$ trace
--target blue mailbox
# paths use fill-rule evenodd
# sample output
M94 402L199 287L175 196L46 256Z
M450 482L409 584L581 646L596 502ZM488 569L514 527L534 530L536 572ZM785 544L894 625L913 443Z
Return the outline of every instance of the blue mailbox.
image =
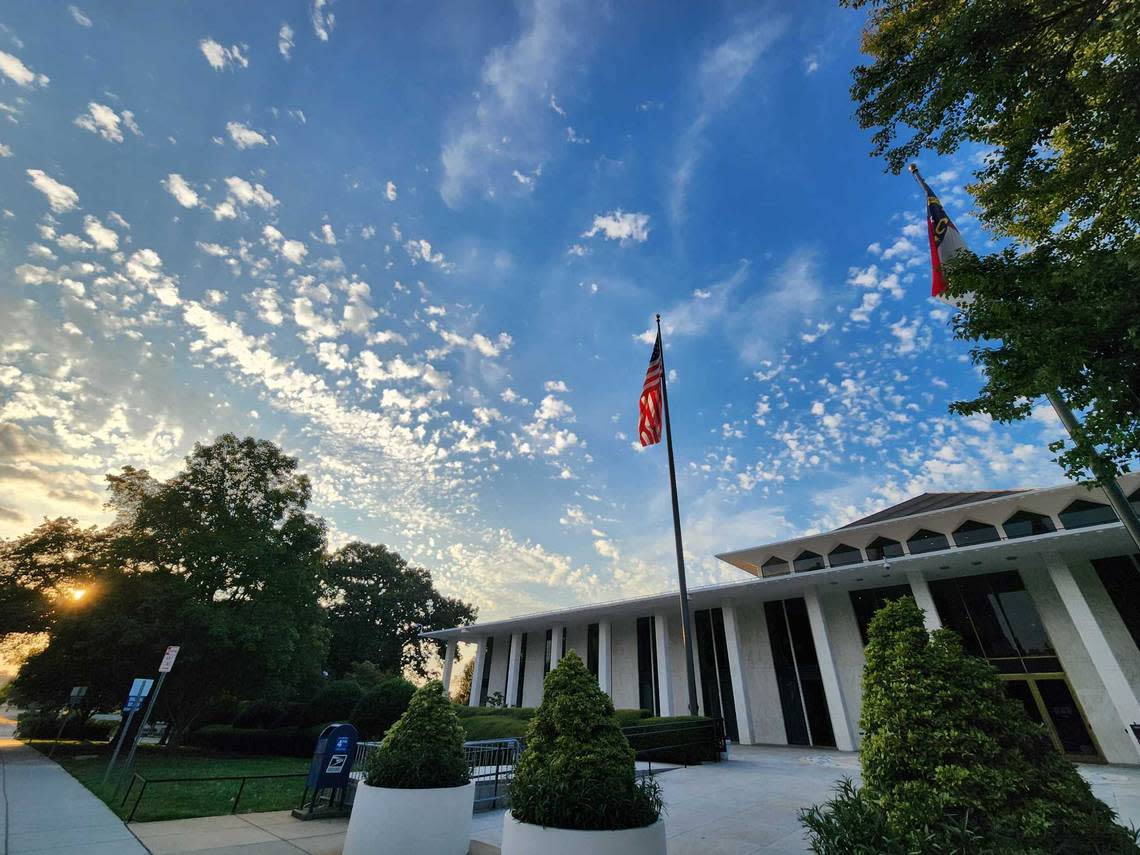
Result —
M293 811L293 816L304 819L347 815L346 798L358 741L358 732L352 724L338 723L327 726L319 736L310 766L300 808Z

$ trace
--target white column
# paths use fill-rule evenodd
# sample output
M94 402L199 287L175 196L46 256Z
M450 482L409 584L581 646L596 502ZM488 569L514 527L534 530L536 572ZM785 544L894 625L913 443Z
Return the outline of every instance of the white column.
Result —
M599 621L598 626L598 679L600 688L608 695L612 696L611 677L611 625L609 621Z
M487 638L483 637L478 640L476 650L469 701L469 707L476 707L480 706L480 698L482 682L482 678L487 642Z
M551 670L553 670L565 653L563 649L563 639L564 625L555 625L552 630Z
M752 726L751 713L741 649L738 621L734 604L722 603L722 609L728 660L740 744L751 744L754 740Z
M833 655L828 628L823 616L818 589L813 587L803 592L819 666L837 748L844 751L851 751L856 749L856 741L849 722L846 703L844 699Z
M1140 762L1140 753L1135 739L1131 737L1130 724L1140 722L1140 703L1092 611L1063 557L1054 551L1042 555L1051 579L1077 632L1087 651L1097 673L1104 685L1110 701L1124 731L1130 735L1128 742L1133 752L1130 762Z
M924 611L924 623L928 633L943 627L931 594L927 581L920 570L906 570L906 576L917 606Z
M448 640L446 644L446 648L445 657L443 665L442 682L445 695L450 699L451 693L451 683L452 673L457 647L457 640L453 638Z
M655 640L657 655L658 677L658 699L661 716L673 716L673 706L668 652L669 648L668 619L667 613L659 611L654 613L656 636Z
M505 706L511 707L516 706L516 702L521 656L522 632L514 632L511 636L506 689Z

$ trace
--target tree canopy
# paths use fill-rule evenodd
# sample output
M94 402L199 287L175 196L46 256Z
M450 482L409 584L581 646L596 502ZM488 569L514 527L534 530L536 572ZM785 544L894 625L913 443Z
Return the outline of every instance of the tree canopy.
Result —
M1140 7L1129 0L1002 0L998 3L948 0L840 0L849 7L871 7L862 46L873 62L855 68L852 95L858 103L857 116L863 128L875 128L873 154L883 156L896 174L925 148L947 155L969 141L991 148L970 188L980 204L982 220L1001 234L1032 244L1056 240L1074 250L1135 242L1140 221L1140 60Z
M28 659L11 687L12 699L27 706L60 707L73 685L87 685L92 708L115 709L134 677L153 675L166 645L177 644L182 648L161 696L159 713L183 733L209 707L224 699L306 700L322 682L322 669L339 676L370 666L376 673L398 674L406 668L425 676L432 646L417 637L423 626L472 622L475 609L434 589L430 573L382 546L354 543L328 556L324 521L308 511L312 488L295 460L270 442L226 434L211 443L195 445L182 470L164 483L129 465L107 479L114 521L104 529L82 529L74 519L48 521L23 537L0 545L0 633L48 631L48 647ZM82 598L67 595L76 589L87 592Z

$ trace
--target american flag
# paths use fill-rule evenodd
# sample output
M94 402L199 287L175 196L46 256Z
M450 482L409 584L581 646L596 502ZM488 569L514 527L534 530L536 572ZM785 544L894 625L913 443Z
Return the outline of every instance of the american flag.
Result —
M662 347L660 332L659 330L652 353L639 402L639 436L642 447L660 443L662 430L662 394L663 372Z

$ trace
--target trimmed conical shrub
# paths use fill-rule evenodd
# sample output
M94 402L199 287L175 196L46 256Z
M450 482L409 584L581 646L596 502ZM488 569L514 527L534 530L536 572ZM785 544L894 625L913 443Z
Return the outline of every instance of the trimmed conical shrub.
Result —
M1023 707L1004 692L997 671L982 659L966 654L956 633L949 630L925 631L921 610L907 597L880 608L870 624L863 681L862 788L842 787L834 801L802 814L816 852L881 852L985 852L1040 853L1140 852L1134 834L1115 823L1113 811L1095 797L1074 766L1054 750L1041 726L1028 719Z
M527 746L516 769L510 791L513 817L522 822L557 828L588 830L611 830L641 827L653 824L661 813L659 786L650 778L638 783L635 772L635 754L614 716L614 706L574 651L569 651L545 678L543 700L529 726L526 738Z
M470 781L464 747L464 732L450 702L444 694L441 681L431 681L416 691L402 716L390 728L380 746L370 755L366 764L366 783L371 786L401 789L438 788L462 786Z

